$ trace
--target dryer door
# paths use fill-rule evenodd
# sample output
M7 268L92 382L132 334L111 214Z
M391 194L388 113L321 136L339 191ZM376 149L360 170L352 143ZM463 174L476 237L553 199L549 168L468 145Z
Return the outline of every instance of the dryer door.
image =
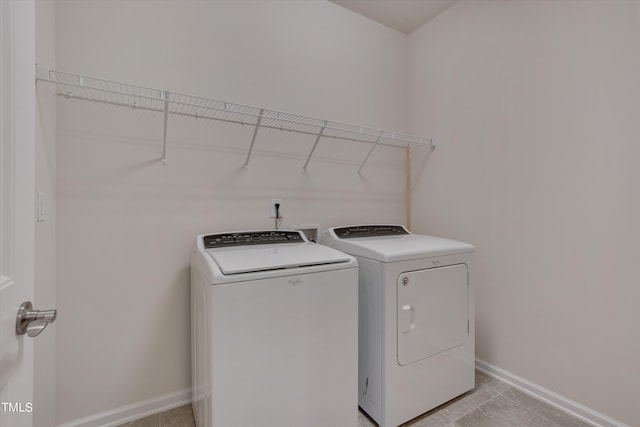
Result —
M398 363L403 366L442 352L463 344L468 335L468 269L465 263L404 273L399 276L397 284L397 351Z

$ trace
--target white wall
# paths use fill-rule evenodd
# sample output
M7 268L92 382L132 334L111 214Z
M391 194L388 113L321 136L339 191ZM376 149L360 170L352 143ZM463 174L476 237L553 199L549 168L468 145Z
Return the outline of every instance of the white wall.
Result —
M640 152L640 3L631 1L460 1L410 36L410 103L411 132L432 134L439 144L415 190L414 230L472 242L476 246L477 322L477 357L633 426L640 425L638 394L640 387L640 279L638 271Z
M370 146L322 140L306 174L301 169L315 138L268 131L259 132L249 170L242 169L253 128L176 118L169 121L169 166L160 166L162 118L153 114L58 98L57 110L57 248L58 258L57 423L61 423L125 405L190 388L189 311L189 256L197 233L273 226L267 210L271 197L283 197L284 227L299 223L320 223L323 227L366 221L403 223L404 219L404 151L377 149L360 177L355 172ZM56 3L56 63L57 69L175 91L394 130L406 129L406 37L326 1L185 1L175 2L61 1Z

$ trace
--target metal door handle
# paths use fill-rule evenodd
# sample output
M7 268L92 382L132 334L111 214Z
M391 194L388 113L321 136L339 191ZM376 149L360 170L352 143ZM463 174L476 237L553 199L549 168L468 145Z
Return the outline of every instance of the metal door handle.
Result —
M19 335L24 335L25 333L30 337L34 337L40 334L46 327L49 323L53 323L55 321L57 314L57 310L33 310L33 304L28 300L27 302L23 302L19 308L16 320L16 333Z

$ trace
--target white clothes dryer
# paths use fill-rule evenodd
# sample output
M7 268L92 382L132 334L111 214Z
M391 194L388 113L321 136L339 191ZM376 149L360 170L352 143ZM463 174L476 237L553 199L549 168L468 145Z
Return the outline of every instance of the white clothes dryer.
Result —
M353 257L322 245L308 242L301 232L268 230L198 235L191 261L192 363L193 405L197 427L357 426L357 263Z
M395 427L420 415L472 389L474 385L475 324L474 319L474 290L470 275L474 247L469 244L430 236L413 234L400 225L361 225L328 229L323 232L321 243L357 257L359 268L359 345L358 394L359 406L382 427Z

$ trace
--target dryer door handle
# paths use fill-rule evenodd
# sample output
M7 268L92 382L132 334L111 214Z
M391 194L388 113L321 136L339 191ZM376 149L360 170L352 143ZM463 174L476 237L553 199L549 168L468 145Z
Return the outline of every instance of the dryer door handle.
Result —
M406 334L411 332L416 328L415 319L415 307L409 304L404 304L406 305L401 306L401 309L399 322L401 322L401 328L402 332Z

